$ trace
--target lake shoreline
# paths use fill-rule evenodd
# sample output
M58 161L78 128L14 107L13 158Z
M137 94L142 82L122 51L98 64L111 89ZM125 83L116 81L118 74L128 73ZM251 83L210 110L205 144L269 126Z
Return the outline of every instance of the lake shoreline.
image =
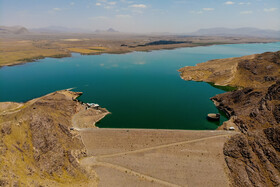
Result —
M237 186L246 186L251 185L264 186L269 185L277 187L280 183L278 170L275 168L279 167L279 161L280 155L279 150L274 146L279 144L280 131L280 99L279 95L280 87L279 73L280 61L280 51L278 51L233 58L213 60L202 63L192 67L185 67L180 69L182 78L186 80L190 80L212 82L219 85L227 85L235 87L242 87L242 89L217 95L211 98L217 108L223 111L231 118L218 129L228 130L233 127L236 131L242 132L241 134L234 136L224 144L224 154L227 165L230 171L229 175L233 184ZM247 168L252 166L255 168L263 168L260 170L254 170L254 176ZM271 155L275 155L275 158L271 159Z
M104 51L88 53L76 52L77 51L66 50L62 53L61 54L61 50L59 50L53 54L49 55L43 55L32 57L32 56L25 58L25 60L24 61L20 60L4 64L0 64L0 68L19 65L23 65L27 63L38 62L38 60L48 58L61 58L72 57L72 53L77 53L81 55L91 55L112 54L126 54L136 52L149 52L159 50L171 50L181 48L203 47L219 45L236 44L256 44L275 43L280 41L280 40L274 39L267 39L270 41L259 41L237 42L226 42L222 43L222 42L203 43L199 44L195 43L177 44L161 45L153 46L139 47L123 49L120 47L115 48L111 49L108 51ZM264 39L258 39L261 40L266 40Z
M232 118L217 130L176 130L144 129L110 129L100 128L82 129L86 127L94 127L92 121L97 121L101 119L97 111L90 117L98 117L88 121L89 114L86 105L76 100L81 94L80 92L58 91L29 101L23 104L12 103L4 107L0 107L2 116L1 130L5 138L15 136L17 127L27 133L31 129L32 134L24 133L27 137L15 137L23 139L3 139L8 151L15 152L19 151L28 154L35 154L29 149L25 149L26 139L32 141L37 150L36 155L40 157L50 153L44 151L49 144L57 146L55 142L62 142L69 146L65 152L71 157L57 157L72 161L65 167L84 168L82 176L95 176L89 181L109 186L113 183L121 185L124 178L130 184L148 185L155 184L162 184L183 186L187 184L193 186L206 184L228 186L235 184L247 184L252 180L242 177L245 171L253 164L267 169L255 171L259 176L264 173L270 183L277 184L273 177L277 175L278 154L275 148L280 143L277 138L280 132L279 124L276 123L279 118L278 112L280 83L272 77L279 78L279 72L274 72L276 68L270 68L272 78L267 79L267 85L255 83L254 88L246 88L217 95L212 98L217 108L226 112ZM257 77L253 80L259 80L257 76L264 71L259 71L264 67L278 67L280 62L279 52L268 52L252 56L231 58L231 60L239 59L237 67L244 68L248 71L245 76L251 75ZM44 161L39 159L40 165L47 172L53 172L44 168L52 162L47 158L56 158L61 151L58 146L50 150L55 152L52 157L46 156ZM81 126L81 130L70 129L76 123L73 117L81 111L83 115L77 115L82 125L87 121L89 125ZM54 184L51 177L40 180L40 184ZM252 62L256 63L258 59L258 71L245 64ZM228 125L235 125L237 131L226 131ZM264 163L258 160L258 152L265 159ZM238 81L245 87L253 83ZM207 68L212 67L215 61L209 61ZM217 78L223 75L220 69ZM247 119L255 120L252 125ZM39 135L45 131L47 136ZM273 120L275 117L275 121L266 122L266 120ZM254 180L262 185L262 181ZM266 165L268 158L270 166ZM74 147L77 143L80 147ZM271 125L264 127L263 124ZM43 143L46 138L47 144ZM14 148L13 144L19 146ZM272 158L270 153L274 153ZM25 171L25 166L21 171ZM61 172L58 168L56 172ZM270 175L266 175L269 170ZM79 179L84 182L84 178ZM78 185L80 181L75 181ZM19 158L23 155L19 154Z
M230 52L238 48L243 49L256 47L272 49L279 44L243 44L193 48L187 48L171 51L156 51L149 53L135 53L127 55L82 56L78 54L73 54L73 57L63 60L49 59L43 60L35 64L28 66L9 68L5 68L1 72L7 81L2 87L7 88L2 97L2 101L26 101L53 91L69 87L77 87L76 91L82 91L85 93L79 100L89 103L97 103L110 109L112 113L97 124L98 127L123 128L184 129L197 130L217 129L223 122L229 120L223 115L219 123L206 121L206 117L208 113L219 113L217 109L209 99L215 95L228 90L219 90L207 83L186 82L180 78L177 70L185 65L191 65L206 59L211 59L220 58L219 53L215 54L215 52L224 48ZM14 91L9 94L10 90L14 90L13 85L20 89L22 85L17 84L17 77L13 78L13 74L29 80L36 75L40 81L34 80L32 84L23 85L30 93L26 92L23 96L17 95ZM45 85L44 91L36 90L34 85L40 86L43 81ZM236 56L240 53L225 55L221 53L221 56ZM68 74L75 78L71 80L67 79ZM197 56L198 53L202 53L206 57ZM106 91L107 90L115 90L114 94ZM140 87L132 87L136 84L140 84ZM49 81L58 80L57 84ZM48 72L41 72L42 68ZM135 100L133 95L140 99ZM175 123L173 119L178 119ZM207 55L213 53L216 55Z
M226 177L225 162L221 156L222 152L223 143L237 133L228 131L218 130L203 131L197 130L171 130L149 129L107 129L94 127L91 121L96 121L100 120L98 110L105 110L101 108L97 110L92 108L87 108L86 104L80 102L76 99L83 93L66 90L60 90L31 100L24 103L14 103L0 102L0 115L2 116L0 124L2 134L1 139L7 147L6 152L14 151L15 156L12 158L22 157L16 154L13 145L19 145L18 150L28 155L33 153L34 149L25 149L23 145L27 146L26 141L32 141L32 146L36 146L36 155L44 159L35 160L31 163L40 164L41 171L55 173L60 180L69 183L89 185L89 184L113 182L107 179L106 175L112 175L115 183L122 184L118 177L113 174L116 169L123 172L125 179L138 174L147 180L146 184L151 184L155 183L162 184L167 180L167 184L186 184L185 176L177 180L172 179L163 172L152 172L149 178L145 173L145 167L139 171L132 169L128 170L121 163L112 163L103 158L113 158L113 160L118 162L118 155L123 155L124 160L133 161L129 164L132 168L134 164L139 163L141 157L137 156L131 160L129 157L140 153L159 152L156 159L148 153L143 157L150 161L148 165L153 168L160 169L162 165L157 163L156 160L165 160L166 154L160 151L169 152L169 149L175 149L170 158L172 164L168 167L172 169L176 168L176 173L183 173L188 172L190 167L205 169L205 178L209 177L209 180L215 178L211 183L230 184ZM24 168L17 167L23 177L28 175L30 180L36 179L39 184L56 185L60 183L52 179L51 175L45 175L39 179L34 176L26 171L26 166L31 167L25 162ZM69 176L65 181L63 177L60 173L60 169L54 169L58 161L63 162L62 166L68 168L75 167L75 172L81 172L78 179ZM79 114L79 119L82 124L89 121L89 124L79 128L73 128L76 122L72 119ZM8 141L10 137L14 137L18 130L31 132L23 137L17 137ZM209 161L214 162L219 174L218 178L210 176L217 175L209 165ZM46 145L42 142L46 141L55 147L45 153ZM104 172L97 168L93 169L89 167L97 165L102 168L109 168L109 170ZM60 146L66 147L67 155L61 156ZM140 184L144 182L136 178L130 184ZM91 116L92 120L89 120L87 111L96 111ZM183 164L179 164L181 168L174 167L179 162L187 162L187 165ZM193 182L198 183L202 182L198 176ZM163 181L158 178L159 173L164 179ZM17 176L18 170L14 170L14 176ZM71 158L71 163L67 162L68 157ZM18 178L18 180L24 183L24 179ZM183 146L185 151L180 151ZM189 172L189 177L194 172ZM90 126L90 123L92 128L83 128ZM51 153L51 156L44 156ZM7 160L1 163L8 163ZM188 157L183 156L188 153ZM193 158L190 163L189 158ZM96 177L101 179L99 182ZM34 158L30 156L31 161ZM5 167L14 167L10 165ZM43 132L46 136L41 135ZM36 124L37 128L33 127Z

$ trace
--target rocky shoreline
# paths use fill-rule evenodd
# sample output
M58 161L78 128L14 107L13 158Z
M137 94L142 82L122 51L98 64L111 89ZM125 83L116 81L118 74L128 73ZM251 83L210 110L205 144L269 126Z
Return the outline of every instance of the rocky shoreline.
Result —
M85 125L94 127L94 123L108 114L108 110L101 108L97 109L89 107L75 99L83 93L79 92L73 92L66 90L61 90L29 101L25 103L12 103L8 102L0 103L0 123L1 127L0 138L0 165L1 169L0 174L0 186L55 186L59 185L72 186L78 185L83 186L96 186L98 181L97 177L93 170L80 166L79 159L87 155L85 147L78 132L70 129L75 125L72 120L75 115L79 115L80 121Z
M179 158L183 159L182 163L188 162L188 156L191 155L198 159L195 168L200 165L204 167L208 166L210 172L209 161L214 158L221 168L226 164L231 182L233 186L280 186L280 86L279 73L280 63L280 51L273 53L266 53L244 57L210 61L195 67L188 67L180 69L182 78L189 80L210 81L222 85L238 86L238 90L218 95L211 98L215 105L229 116L230 120L222 125L219 129L227 129L229 125L235 125L237 130L242 133L235 133L224 131L219 131L201 133L174 131L175 137L182 133L189 134L173 142L174 134L167 139L169 131L156 132L161 137L161 141L172 141L163 146L161 142L153 148L142 148L141 152L156 149L168 148L174 145L179 154L184 154L181 149L177 150L178 145L187 144L191 142L213 139L211 151L213 156L205 157L201 151L205 149L204 142L199 152L191 152L186 156L177 157L175 153L172 157L176 165ZM105 108L94 109L75 99L83 93L61 90L29 101L25 103L18 103L8 102L0 103L0 168L0 186L19 186L23 185L42 186L97 186L99 180L97 175L90 167L82 166L79 160L87 155L87 150L79 132L70 129L73 127L77 128L94 127L95 123L109 113ZM125 148L124 153L118 153L115 155L139 152L139 150L131 150L134 145L125 139L120 143L113 138L104 136L94 140L103 143L108 140L107 151L110 152ZM151 135L151 140L145 142L144 135L155 133L148 130L142 134L137 131L123 130L118 133L128 135L135 139L141 147L156 143ZM226 143L220 142L220 149L216 149L221 151L223 146L223 155L216 155L215 148L217 141L221 136ZM102 130L103 133L116 135L116 131ZM156 158L164 160L167 153L159 154ZM185 145L184 151L195 149L193 147L189 148ZM162 176L155 171L156 180ZM210 137L214 133L221 133L222 135ZM105 149L97 144L101 153ZM201 165L201 158L205 159L205 165ZM185 177L181 177L181 183L185 184ZM89 135L88 141L96 137ZM180 171L185 172L188 165ZM93 165L97 163L93 156ZM179 181L171 179L174 184ZM91 150L96 152L96 146ZM144 158L148 158L150 154L147 154ZM211 64L217 65L214 69ZM160 168L161 163L155 167ZM86 145L91 147L91 142ZM174 169L174 164L169 167ZM164 177L169 179L169 174ZM101 134L97 131L96 136ZM106 171L104 176L109 175ZM196 140L199 134L200 139ZM227 183L228 178L223 182ZM153 161L147 165L152 165Z
M230 120L222 125L219 129L228 129L229 126L235 125L242 134L235 135L224 145L224 154L227 165L230 171L230 177L233 185L238 186L280 186L280 118L280 74L279 70L280 66L280 51L277 52L270 52L242 57L218 60L212 60L198 65L194 67L187 67L180 69L182 78L186 80L205 81L221 85L238 86L239 90L217 95L211 98L216 106L227 114Z
M61 90L29 101L25 103L5 102L0 103L0 186L95 186L99 185L112 186L128 186L137 185L150 186L167 184L172 186L187 185L204 186L206 182L214 186L218 184L228 186L229 182L227 177L226 163L223 158L222 147L228 139L238 133L227 131L205 131L134 129L105 129L93 128L95 123L109 113L106 109L93 107L76 99L83 93ZM139 164L140 169L135 168L135 164ZM111 160L103 159L111 156ZM151 171L147 175L147 170Z

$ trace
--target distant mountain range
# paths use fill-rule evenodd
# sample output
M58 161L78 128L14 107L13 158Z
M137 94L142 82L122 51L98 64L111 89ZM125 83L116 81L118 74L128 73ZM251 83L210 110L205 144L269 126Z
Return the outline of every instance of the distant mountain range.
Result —
M110 28L106 30L95 30L95 33L118 33L120 32L112 28Z
M59 26L47 26L49 27L36 28L30 29L31 32L42 33L87 33L91 32L91 31L83 29L75 28L70 28Z
M59 33L118 33L120 32L112 28L110 28L106 30L95 30L95 31L84 29L74 28L70 28L58 26L51 26L42 28L38 28L30 29L29 30L24 27L20 26L0 26L0 34L19 34L38 33L48 33L52 34Z
M196 36L216 36L239 37L252 37L273 38L280 38L280 31L259 29L247 27L245 28L236 28L234 29L219 27L217 28L201 29L197 31L192 33L188 33L187 35ZM74 28L70 28L58 26L51 26L42 28L28 29L24 27L20 26L0 26L0 34L18 34L41 33L48 33L52 34L59 33L88 33L109 34L118 33L120 32L112 28L110 28L106 30L95 30L95 31L84 29ZM158 33L158 35L173 35L170 33Z
M5 26L0 26L0 34L28 34L29 32L25 27L19 26L13 26L9 27Z
M38 28L34 29L30 29L30 31L40 33L115 33L119 32L112 28L110 28L107 30L99 30L93 31L88 29L71 28L64 27L58 26L48 26L50 27Z
M189 33L190 35L201 36L230 36L237 37L235 36L246 37L254 37L273 38L280 38L280 31L270 30L268 30L253 28L248 27L244 28L238 28L234 29L226 28L219 27L221 28L213 28L205 29L201 29L195 32L191 33Z

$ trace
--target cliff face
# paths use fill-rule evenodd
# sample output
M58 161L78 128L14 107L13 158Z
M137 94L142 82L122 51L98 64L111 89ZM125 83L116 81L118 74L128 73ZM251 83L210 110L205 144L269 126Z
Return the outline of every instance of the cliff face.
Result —
M0 164L1 169L0 174L0 186L11 185L31 185L35 186L44 185L50 186L57 185L66 185L66 186L78 184L84 186L97 184L97 179L95 174L91 171L81 167L78 160L86 154L83 144L78 133L68 129L73 126L72 119L75 114L87 111L92 111L96 113L97 109L85 109L87 107L74 99L82 93L66 91L59 91L47 95L40 98L34 99L23 104L17 103L0 103L0 157L1 161ZM107 114L107 110L103 109L97 113Z
M280 121L280 115L279 111L280 107L280 81L279 81L267 88L246 88L239 90L222 94L212 97L211 99L218 108L226 112L228 116L233 118L235 124L238 124L239 130L244 133L262 128L272 127L279 125ZM222 128L225 126L221 126Z
M246 89L221 94L211 98L219 109L226 111L229 116L233 119L233 122L243 134L234 136L231 140L226 143L224 147L224 153L226 162L231 172L232 181L238 186L276 186L280 185L280 125L280 81L265 90L244 88ZM225 124L219 128L228 128Z
M273 53L271 52L243 57L209 61L205 63L199 64L195 67L187 67L180 69L182 78L189 80L194 80L212 82L221 85L227 85L240 87L240 89L232 92L229 92L215 96L211 99L219 109L225 111L230 118L229 122L225 122L219 129L228 129L229 126L234 126L242 133L233 137L224 145L224 154L227 165L230 171L230 177L234 186L279 186L280 184L280 96L280 51Z

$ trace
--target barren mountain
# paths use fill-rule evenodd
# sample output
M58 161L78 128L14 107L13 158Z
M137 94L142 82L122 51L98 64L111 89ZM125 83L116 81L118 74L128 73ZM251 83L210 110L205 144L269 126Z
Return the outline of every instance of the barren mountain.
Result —
M17 26L7 27L9 26L0 26L0 34L28 34L29 32L25 27Z

